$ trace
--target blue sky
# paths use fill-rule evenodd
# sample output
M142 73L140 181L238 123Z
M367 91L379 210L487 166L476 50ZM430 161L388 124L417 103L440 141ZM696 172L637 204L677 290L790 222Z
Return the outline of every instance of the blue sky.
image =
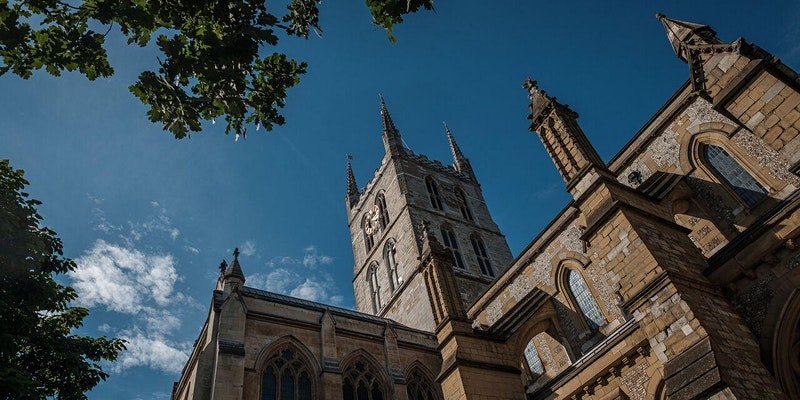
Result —
M224 126L207 124L202 132L179 142L146 120L145 108L126 90L141 69L155 68L155 51L124 46L118 36L110 35L110 59L117 72L113 78L91 82L71 73L57 79L40 72L27 82L12 76L0 77L0 155L26 171L32 196L44 202L39 211L64 241L66 255L79 261L79 270L62 280L75 286L91 311L82 333L125 337L131 342L116 364L106 366L112 377L89 394L91 399L166 399L206 316L220 261L238 245L249 285L352 308L352 257L344 205L346 152L352 154L358 186L366 185L383 154L378 94L382 94L409 148L449 164L451 160L442 122L446 121L474 168L494 217L516 255L568 201L562 182L535 135L527 131L526 93L520 86L527 76L580 114L580 124L605 161L611 158L688 77L688 67L673 54L655 14L710 24L725 42L742 36L769 51L797 70L800 64L800 4L795 1L752 2L736 1L699 3L694 1L562 2L508 1L498 5L475 1L441 1L434 12L412 15L395 31L398 42L389 44L383 31L372 25L367 9L358 2L326 2L321 6L322 38L282 40L280 50L310 65L299 86L290 91L285 113L287 124L268 134L251 130L245 142L223 134Z

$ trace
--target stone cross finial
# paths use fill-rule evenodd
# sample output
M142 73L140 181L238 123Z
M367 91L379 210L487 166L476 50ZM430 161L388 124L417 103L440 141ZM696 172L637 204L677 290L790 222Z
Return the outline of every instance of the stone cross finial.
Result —
M240 253L238 247L236 247L233 253L234 259L234 260L238 259L238 257Z
M223 259L219 266L220 272L223 273L224 273L227 267L227 262Z

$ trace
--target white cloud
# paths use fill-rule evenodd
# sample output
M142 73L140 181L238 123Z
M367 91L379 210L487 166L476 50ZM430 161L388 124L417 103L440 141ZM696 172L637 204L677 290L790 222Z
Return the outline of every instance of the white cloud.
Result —
M151 201L150 204L153 208L157 208L159 207L159 203L156 201Z
M193 246L187 245L183 248L186 250L192 252L192 253L197 254L201 251Z
M242 244L240 248L239 248L242 255L247 256L251 256L255 254L256 252L256 247L254 243L250 240L247 240Z
M318 254L316 247L312 245L305 248L305 254L302 262L304 266L309 267L314 267L318 265L325 265L333 263L333 258L326 255L322 255Z
M73 281L72 285L79 294L79 303L87 307L105 306L108 310L123 313L134 314L142 310L146 302L152 300L159 306L164 306L174 300L173 287L178 278L174 265L174 258L170 255L146 254L138 250L124 247L98 239L89 250L76 260L77 268L67 274Z
M301 258L286 256L278 256L270 260L267 265L271 270L265 273L256 273L247 277L246 285L252 287L313 301L337 305L343 303L343 297L338 294L338 289L332 276L324 271L317 270L316 266L331 264L334 258L319 254L315 246L309 246L304 249L305 255Z
M111 369L118 373L126 369L137 367L146 367L168 373L179 373L182 369L191 352L191 343L187 342L175 343L157 335L148 336L135 329L120 333L121 338L127 341L127 349L120 353L117 360Z
M103 323L97 327L98 331L105 333L108 333L112 331L113 329L109 324L105 323Z
M158 310L154 309L146 309L140 319L146 326L147 332L158 335L164 335L172 332L181 327L181 320L170 311L165 309Z

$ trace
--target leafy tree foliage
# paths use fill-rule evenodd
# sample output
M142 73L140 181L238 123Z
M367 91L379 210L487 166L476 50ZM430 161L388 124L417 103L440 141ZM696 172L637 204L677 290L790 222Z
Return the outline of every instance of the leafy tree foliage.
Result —
M151 121L161 124L177 138L184 138L192 131L199 131L203 120L226 119L226 133L246 134L246 126L251 124L268 130L285 122L278 109L284 106L287 89L299 83L299 75L306 72L306 65L274 50L281 35L307 38L312 30L320 33L318 0L290 0L281 16L274 11L280 7L272 3L243 0L0 0L0 75L10 72L27 79L35 69L43 69L57 77L63 71L78 71L91 80L112 75L114 71L107 58L105 43L106 36L116 25L127 38L128 44L147 46L156 34L155 43L163 54L156 71L143 71L130 89L149 108L148 115ZM366 0L374 22L385 28L392 41L392 26L403 21L403 15L423 9L432 10L433 0Z
M52 230L40 226L41 218L36 209L39 201L27 198L24 188L28 183L23 177L23 171L13 169L7 160L0 161L0 399L41 399L47 397L62 399L85 399L85 393L107 377L98 364L101 360L115 360L119 351L124 349L124 342L118 339L98 338L74 335L73 330L81 325L88 312L85 308L69 307L69 302L77 298L75 291L56 282L53 275L65 273L77 267L73 261L62 256L62 242Z

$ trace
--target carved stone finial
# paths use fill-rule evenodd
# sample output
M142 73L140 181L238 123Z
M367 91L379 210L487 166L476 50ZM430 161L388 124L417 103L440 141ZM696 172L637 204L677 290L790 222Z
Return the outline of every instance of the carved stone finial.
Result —
M219 266L220 272L223 273L224 273L228 265L226 261L223 259Z
M234 259L234 260L238 259L238 257L240 253L238 247L236 247L233 253Z

